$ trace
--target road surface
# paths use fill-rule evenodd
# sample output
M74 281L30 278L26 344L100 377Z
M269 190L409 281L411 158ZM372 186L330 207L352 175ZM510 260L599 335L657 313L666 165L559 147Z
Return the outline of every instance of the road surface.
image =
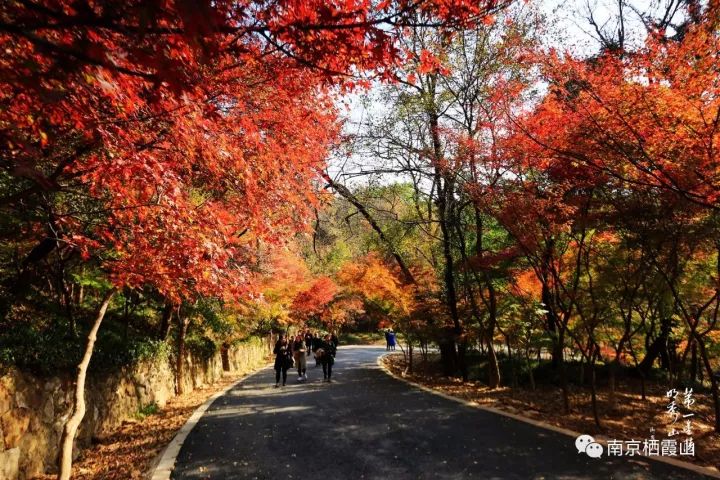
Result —
M216 400L189 435L178 456L172 479L292 479L315 480L350 479L648 479L683 479L706 478L696 473L639 457L620 457L593 459L576 451L573 438L505 417L463 405L420 390L387 375L377 366L376 358L385 352L383 347L341 347L338 351L332 384L322 383L322 369L309 362L308 383L298 383L290 371L286 388L274 389L274 373L269 367L253 375Z

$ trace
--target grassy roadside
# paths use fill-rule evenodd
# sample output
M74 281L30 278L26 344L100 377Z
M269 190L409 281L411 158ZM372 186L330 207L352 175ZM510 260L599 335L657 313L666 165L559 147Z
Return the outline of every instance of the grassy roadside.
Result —
M340 345L385 345L384 335L381 333L345 333L340 336Z

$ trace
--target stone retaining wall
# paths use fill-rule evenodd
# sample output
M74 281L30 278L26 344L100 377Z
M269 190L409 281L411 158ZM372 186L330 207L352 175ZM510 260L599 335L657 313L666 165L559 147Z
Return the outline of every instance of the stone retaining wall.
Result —
M42 378L11 368L0 379L0 480L27 479L42 473L55 471L59 442L64 424L69 416L73 395L73 378L69 376ZM86 388L87 412L79 429L75 448L89 445L92 438L102 438L115 430L126 420L135 416L142 408L154 404L162 408L176 394L175 361L172 357L143 362L110 375L88 377ZM216 383L224 374L221 352L206 361L189 355L185 359L184 372L182 380L185 391ZM229 348L227 358L231 373L240 375L261 365L271 351L270 339L256 339Z

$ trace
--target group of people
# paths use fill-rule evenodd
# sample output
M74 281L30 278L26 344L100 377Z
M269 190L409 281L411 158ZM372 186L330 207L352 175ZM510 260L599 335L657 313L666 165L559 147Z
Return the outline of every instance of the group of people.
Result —
M390 351L394 351L395 349L396 341L395 332L391 329L387 329L384 331L386 342L386 350Z
M284 334L281 334L274 347L275 360L274 365L276 382L275 387L279 387L282 378L282 386L286 386L288 369L295 367L298 373L298 381L307 381L307 358L312 351L316 362L316 366L321 365L323 372L324 382L331 382L332 371L338 344L338 338L333 334L326 334L323 338L307 330L304 334L299 334L294 337L286 338Z

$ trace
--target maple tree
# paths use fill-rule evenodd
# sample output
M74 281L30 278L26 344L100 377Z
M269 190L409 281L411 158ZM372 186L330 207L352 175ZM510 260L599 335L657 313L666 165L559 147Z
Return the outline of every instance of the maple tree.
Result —
M344 308L351 307L359 312L361 307L357 303L362 302L362 310L374 320L375 328L392 328L403 336L407 343L410 362L410 370L412 370L412 346L429 336L428 320L434 320L432 316L443 310L430 298L437 297L437 287L433 273L416 269L412 273L415 283L408 283L402 269L375 253L367 255L345 263L337 274L338 284L342 287L343 295L339 300L340 306Z
M408 316L413 307L412 288L403 284L398 275L380 258L374 254L370 254L358 262L348 262L338 273L338 280L346 289L363 297L376 304L391 317Z
M241 299L247 317L255 319L259 324L256 328L263 333L286 330L292 325L303 324L305 319L295 313L294 304L295 298L313 283L314 277L303 258L291 249L281 249L269 248L265 253L268 258L264 260L257 287L258 294L248 298Z
M397 34L419 14L440 24L464 24L497 8L496 2L435 1L427 2L367 2L283 1L260 4L240 1L156 2L31 0L5 2L0 8L0 114L3 172L10 184L2 203L15 210L36 209L27 240L41 238L26 254L25 271L55 251L78 252L85 261L94 258L116 288L151 285L172 304L200 295L237 296L247 291L251 275L247 268L253 255L250 240L276 242L284 232L302 229L310 207L314 204L313 181L335 139L334 113L328 85L339 82L352 88L351 76L368 72L386 76L401 53L394 47ZM84 412L83 384L97 329L112 298L112 287L101 303L78 374L75 412L68 423L63 444L60 478L69 478L73 437Z
M717 121L720 106L717 102L717 8L710 6L704 13L690 12L682 34L670 39L662 30L650 30L643 45L632 53L623 49L606 49L590 60L550 51L536 58L550 90L533 110L514 119L517 133L506 147L517 171L527 172L528 182L518 195L526 198L525 209L534 208L539 214L533 225L556 225L561 229L550 237L555 243L564 229L582 231L618 228L644 246L649 256L643 260L659 275L662 284L652 287L663 292L658 302L669 296L675 299L678 317L683 318L685 332L702 352L705 340L696 336L694 326L706 308L717 301L717 287L708 288L703 299L692 300L698 307L692 315L685 306L678 289L689 259L712 252L713 218L717 209L715 144L718 138ZM584 324L590 343L597 343L588 321L604 323L595 297L597 286L585 286L591 296L583 303L578 298L584 289L580 278L592 278L591 264L602 264L599 247L585 243L583 255L578 248L578 267L585 261L585 273L575 275L574 289L563 289ZM660 353L667 365L672 316L661 311L661 333L650 343L640 367L646 371ZM623 309L625 319L616 359L631 339L633 307L640 285L636 280ZM716 411L716 430L720 430L720 404L711 361L705 361ZM716 323L714 316L709 314L706 335ZM519 215L507 217L514 224ZM674 243L662 235L674 235ZM523 236L533 230L525 226ZM537 208L546 201L547 208ZM600 352L599 344L592 351ZM667 305L657 308L674 309Z
M291 308L294 315L302 319L317 318L321 318L331 302L334 300L338 291L338 287L332 279L326 276L320 276L313 281L307 288L301 291L294 297Z

